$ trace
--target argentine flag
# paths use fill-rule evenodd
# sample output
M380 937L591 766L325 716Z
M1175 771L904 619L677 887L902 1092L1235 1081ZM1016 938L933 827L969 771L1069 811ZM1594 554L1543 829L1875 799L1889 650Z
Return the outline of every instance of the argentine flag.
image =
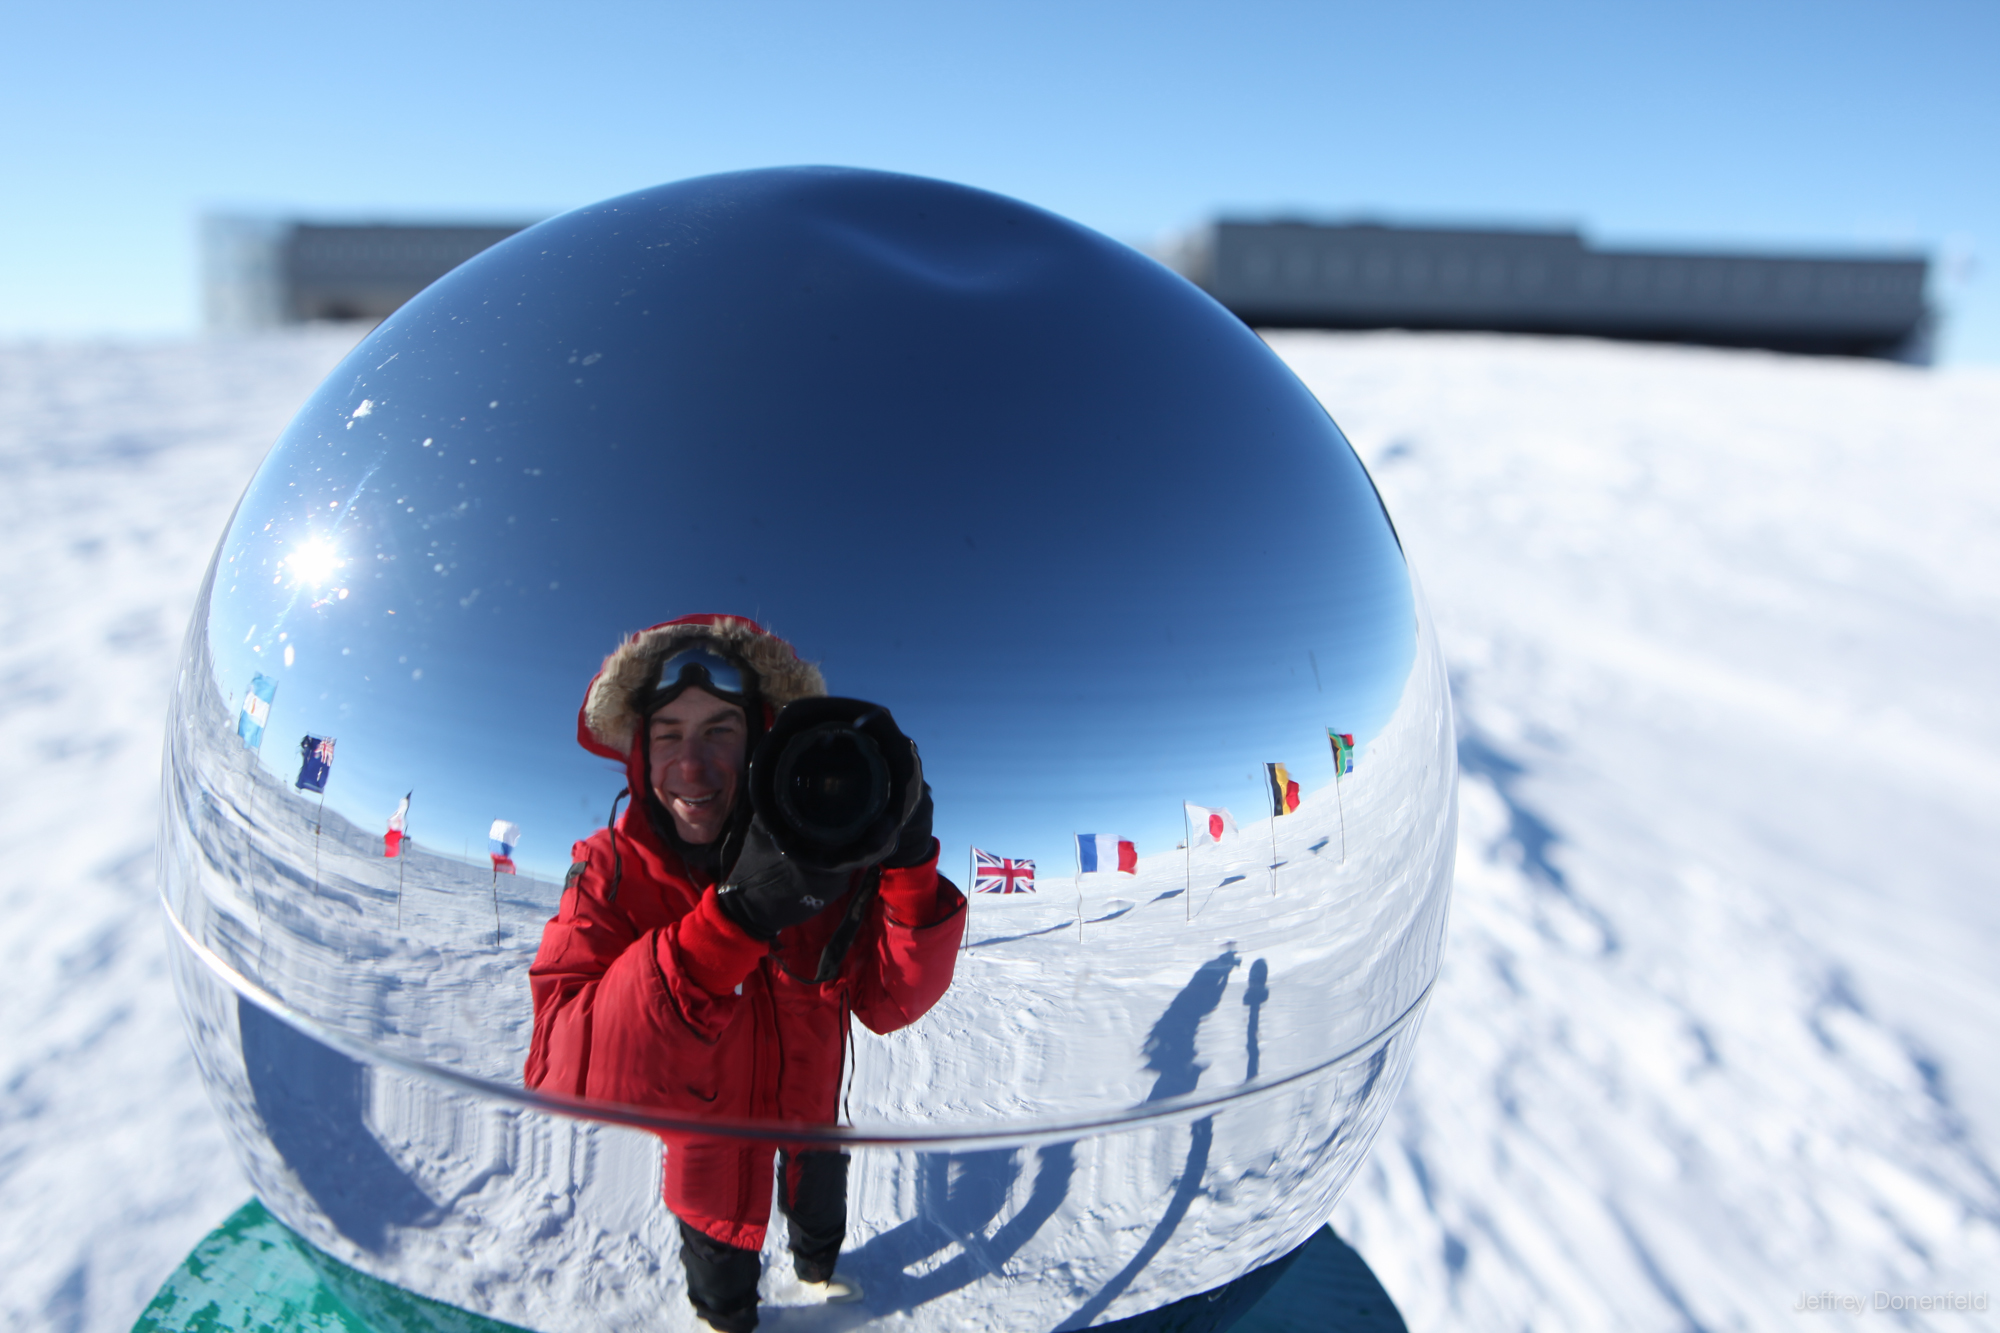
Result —
M244 700L239 717L238 733L246 748L260 749L277 683L277 679L256 673Z

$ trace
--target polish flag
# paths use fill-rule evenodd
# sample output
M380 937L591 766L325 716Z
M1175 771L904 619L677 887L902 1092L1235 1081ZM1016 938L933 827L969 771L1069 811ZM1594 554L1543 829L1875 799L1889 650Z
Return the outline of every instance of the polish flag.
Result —
M1226 835L1235 834L1236 824L1227 808L1210 808L1183 802L1191 834L1191 846L1220 843Z
M394 858L399 856L404 842L407 836L407 822L411 793L406 793L395 812L389 817L387 830L384 841L385 847L384 858Z
M1133 841L1092 834L1078 834L1076 838L1079 873L1116 872L1136 875L1136 847Z

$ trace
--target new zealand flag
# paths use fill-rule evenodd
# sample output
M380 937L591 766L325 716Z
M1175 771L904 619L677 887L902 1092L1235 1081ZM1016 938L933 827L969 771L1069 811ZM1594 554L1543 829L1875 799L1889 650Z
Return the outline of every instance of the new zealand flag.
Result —
M335 748L335 739L306 735L301 742L302 766L295 785L300 790L323 794L329 776Z

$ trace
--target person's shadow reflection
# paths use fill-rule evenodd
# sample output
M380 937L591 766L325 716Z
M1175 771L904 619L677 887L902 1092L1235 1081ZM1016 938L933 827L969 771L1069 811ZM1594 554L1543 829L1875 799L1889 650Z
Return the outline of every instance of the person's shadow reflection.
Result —
M1037 1149L1034 1183L1023 1206L989 1236L986 1229L1000 1216L1021 1173L1025 1153L1012 1150L921 1154L917 1161L917 1214L854 1251L849 1259L858 1274L877 1288L896 1292L893 1301L873 1311L910 1310L998 1271L1035 1235L1067 1197L1074 1170L1073 1144L1065 1141ZM921 1276L907 1277L908 1269L955 1243L961 1253Z
M1153 1027L1146 1042L1147 1067L1160 1075L1147 1099L1148 1103L1193 1093L1205 1068L1195 1058L1200 1023L1218 1007L1230 975L1240 960L1234 950L1227 950L1201 967ZM1066 1329L1086 1328L1128 1287L1167 1243L1201 1192L1213 1138L1213 1116L1198 1119L1191 1128L1189 1151L1165 1211L1142 1247L1122 1269L1059 1327ZM1252 971L1252 994L1244 998L1251 1005L1250 1064L1253 1070L1257 1060L1255 1021L1264 996L1265 963L1259 959Z
M1076 1166L1073 1142L1044 1145L1035 1152L1034 1182L1023 1206L989 1235L987 1230L1003 1212L1023 1171L1027 1153L1007 1150L922 1154L917 1161L917 1215L853 1250L849 1260L865 1284L897 1294L891 1302L870 1305L871 1315L910 1310L1001 1270L1047 1222L1067 1198ZM1194 1092L1205 1067L1195 1059L1200 1025L1217 1008L1240 957L1231 949L1202 965L1151 1028L1142 1048L1147 1068L1157 1075L1148 1104ZM1122 1293L1167 1242L1199 1194L1213 1135L1209 1118L1194 1125L1188 1156L1166 1211L1138 1255L1062 1326L1083 1327ZM1262 959L1252 972L1251 1069L1256 1065L1256 1013L1266 994ZM929 1272L911 1278L907 1270L955 1244L961 1252Z
M1269 998L1267 962L1260 958L1252 963L1242 1003L1249 1008L1246 1038L1246 1064L1245 1083L1253 1082L1258 1076L1260 1065L1259 1024L1261 1007Z
M382 1254L389 1248L388 1228L425 1225L437 1218L438 1207L384 1149L364 1120L367 1101L364 1066L239 997L237 1007L244 1065L256 1107L271 1143L311 1200L342 1236L369 1253Z

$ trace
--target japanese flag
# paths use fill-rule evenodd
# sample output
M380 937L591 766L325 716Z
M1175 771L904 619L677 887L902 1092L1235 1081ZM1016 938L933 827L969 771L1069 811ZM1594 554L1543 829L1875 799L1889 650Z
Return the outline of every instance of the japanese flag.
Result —
M1225 837L1236 833L1236 823L1227 808L1210 808L1184 802L1191 835L1190 847L1222 842Z

